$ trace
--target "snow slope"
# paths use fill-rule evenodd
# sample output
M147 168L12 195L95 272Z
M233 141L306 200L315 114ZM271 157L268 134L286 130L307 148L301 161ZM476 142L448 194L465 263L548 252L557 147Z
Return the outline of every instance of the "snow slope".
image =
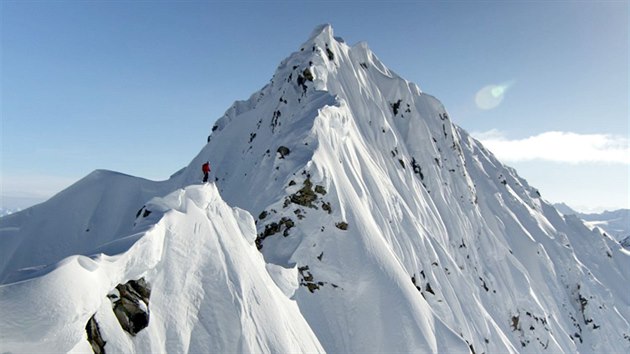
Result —
M281 63L270 84L246 101L237 102L216 125L209 143L180 176L184 185L198 179L197 170L202 161L211 160L224 199L257 215L268 215L257 223L259 235L288 218L296 225L262 240L262 251L269 262L306 267L315 280L341 287L323 286L313 293L304 288L295 297L327 351L360 351L393 345L360 325L391 315L394 319L411 310L388 306L392 295L363 287L390 288L386 279L393 279L406 294L401 303L426 302L435 314L478 351L611 351L628 349L628 256L614 241L587 229L578 219L560 216L536 191L461 129L452 124L442 104L386 68L363 42L351 48L333 37L331 27L322 27L295 53ZM305 186L307 178L312 186L321 185L328 192L313 202L317 210L291 202L292 195ZM357 309L350 317L358 330L347 330L348 322L325 316L350 306ZM385 338L402 332L409 326L406 322L399 327L382 326ZM407 298L413 276L422 294L415 299ZM282 158L276 152L279 146L289 147L291 154ZM337 230L334 225L342 220L349 224L347 231ZM299 80L307 67L314 81ZM392 347L407 351L415 347L402 345ZM373 313L374 308L387 308L387 313ZM323 211L324 202L330 204L331 213ZM352 332L352 340L339 335ZM582 305L585 295L590 305Z
M224 253L260 250L264 259L256 252L246 254L261 272L242 288L256 297L262 287L287 310L286 319L304 335L285 339L301 351L365 352L630 352L629 252L597 230L590 231L578 217L561 215L509 167L505 166L463 130L452 123L442 103L385 67L363 42L351 47L333 35L331 26L322 26L295 52L281 63L270 83L244 101L237 101L215 125L205 147L187 166L165 182L138 181L126 194L143 193L87 204L77 192L66 191L68 205L86 212L75 219L51 201L41 205L38 216L25 211L0 220L3 241L12 247L2 249L4 287L0 287L0 301L7 307L22 298L20 284L39 284L61 294L68 291L52 279L56 271L24 272L22 268L54 263L71 254L88 255L103 252L117 259L132 254L164 221L183 234L194 235L199 214L208 213L223 202L194 203L198 208L181 208L178 203L155 202L142 209L145 200L182 187L164 200L183 199L177 195L197 193L201 166L208 159L213 167L211 175L224 201L255 216L256 234L242 232L250 247L225 246ZM104 290L144 272L150 282L174 282L195 272L178 273L184 261L194 269L213 254L200 235L192 242L178 246L165 243L159 263L144 262L140 272L106 281L93 306L82 312L72 335L62 350L81 342L78 323L84 323L97 308L97 318L106 323L104 331L117 349L194 351L195 346L155 347L182 322L187 324L182 332L196 345L209 345L223 334L217 323L233 324L233 307L213 316L174 317L167 321L151 320L147 329L131 340L116 329L102 300ZM122 212L89 229L99 229L94 238L80 233L96 207ZM192 278L203 293L231 294L232 286L210 282L203 274ZM239 330L256 338L283 337L283 331L242 326ZM28 250L39 242L64 245L49 257L40 251L27 258ZM151 302L151 313L171 313L167 301ZM177 298L169 286L154 288L156 298ZM6 320L0 328L14 338L18 320ZM53 235L40 226L58 219L60 225ZM12 351L29 345L16 340ZM240 318L254 318L253 312L241 312ZM204 298L195 302L206 313ZM257 346L267 352L279 346ZM143 218L144 210L160 210ZM268 283L271 276L277 281L275 287ZM194 326L208 331L189 331ZM50 324L49 331L61 330Z
M322 352L321 346L295 304L276 285L266 270L264 261L254 246L255 230L252 217L243 210L228 207L221 199L213 184L177 190L164 198L152 199L145 208L153 213L147 218L139 217L138 229L149 227L127 251L115 256L72 256L65 259L46 275L0 287L0 351L32 352L57 351L91 351L85 337L85 325L94 312L107 342L106 351L128 353L145 352ZM119 326L106 296L116 284L143 276L152 286L150 326L132 339Z
M77 254L88 255L97 247L116 240L131 233L137 211L153 196L163 195L173 190L172 183L167 182L155 182L110 171L97 170L55 196L46 202L17 213L6 216L1 219L0 256L0 283L20 280L42 271L41 266L52 264L66 257Z

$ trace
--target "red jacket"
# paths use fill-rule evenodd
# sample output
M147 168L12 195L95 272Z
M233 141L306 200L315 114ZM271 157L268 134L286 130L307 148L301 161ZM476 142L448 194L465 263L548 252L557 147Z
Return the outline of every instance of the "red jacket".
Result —
M210 166L208 162L207 162L202 165L202 171L205 173L209 173L210 171Z

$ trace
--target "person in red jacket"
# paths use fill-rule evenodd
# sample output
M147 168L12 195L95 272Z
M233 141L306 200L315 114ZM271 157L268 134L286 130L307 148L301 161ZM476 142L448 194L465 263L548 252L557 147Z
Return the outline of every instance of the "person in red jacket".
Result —
M211 171L209 162L208 161L202 165L202 170L204 174L203 182L206 183L208 180L208 175L210 171Z

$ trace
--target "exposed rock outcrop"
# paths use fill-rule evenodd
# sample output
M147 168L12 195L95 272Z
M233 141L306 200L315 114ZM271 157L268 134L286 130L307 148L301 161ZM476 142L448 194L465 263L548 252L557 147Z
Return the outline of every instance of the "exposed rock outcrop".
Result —
M115 293L108 295L113 302L113 310L122 328L129 333L134 336L140 331L148 326L149 322L149 301L151 290L149 285L143 277L137 280L131 280L124 284L117 285Z
M101 334L99 326L95 318L94 314L89 320L86 326L87 338L95 354L106 354L105 348L106 342L103 338Z
M285 146L281 146L277 149L277 153L279 153L281 159L290 154L290 149Z

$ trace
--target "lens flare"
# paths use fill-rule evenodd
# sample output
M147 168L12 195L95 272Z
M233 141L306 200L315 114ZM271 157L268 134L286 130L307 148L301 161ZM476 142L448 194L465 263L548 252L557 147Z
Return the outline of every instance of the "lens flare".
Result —
M479 90L476 94L475 98L475 102L478 108L485 110L489 110L497 107L502 101L504 97L506 92L513 84L513 82L502 83L504 84L494 85L488 85Z

